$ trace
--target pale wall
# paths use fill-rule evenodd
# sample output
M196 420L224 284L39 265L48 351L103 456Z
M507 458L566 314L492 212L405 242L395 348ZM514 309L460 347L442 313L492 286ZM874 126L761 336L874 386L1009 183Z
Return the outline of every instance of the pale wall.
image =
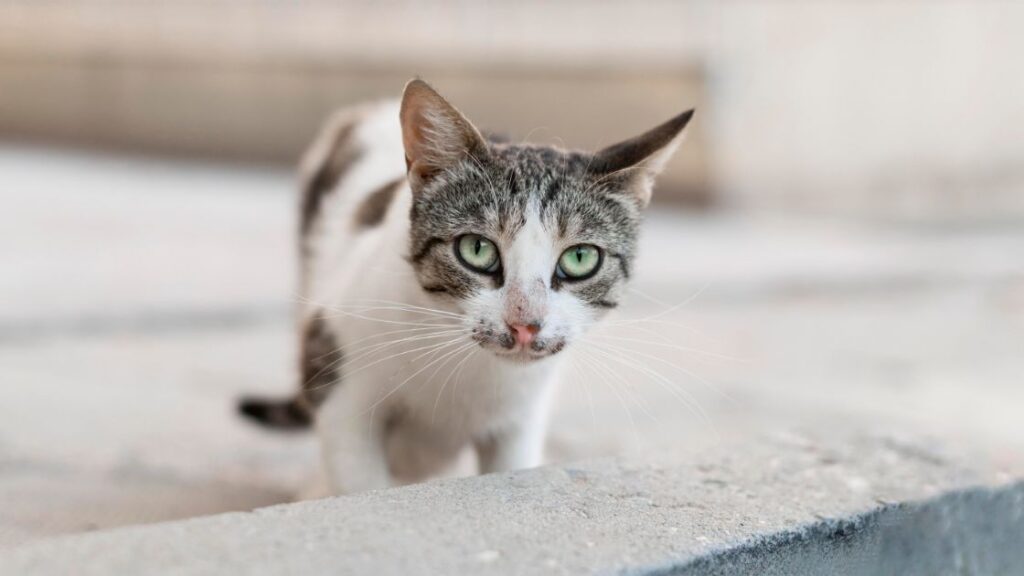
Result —
M107 141L127 146L283 158L295 156L325 112L336 104L394 92L407 75L424 73L489 125L590 147L627 134L693 104L699 108L691 139L669 171L664 198L673 190L704 189L723 205L742 210L782 210L909 221L1014 222L1024 218L1024 36L1024 4L1009 2L820 2L813 1L556 2L311 2L295 5L274 2L144 3L68 0L44 3L8 2L0 8L0 133Z
M788 208L890 217L1002 220L1024 218L1024 34L1024 4L1005 2L804 2L731 2L717 4L718 35L709 42L707 54L713 80L710 91L716 117L710 129L717 166L716 175L731 204L744 207Z

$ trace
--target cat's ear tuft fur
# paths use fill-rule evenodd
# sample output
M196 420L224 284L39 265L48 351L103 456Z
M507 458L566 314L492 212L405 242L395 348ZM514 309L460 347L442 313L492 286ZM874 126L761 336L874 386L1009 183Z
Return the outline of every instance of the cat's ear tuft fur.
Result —
M477 129L455 108L423 80L415 79L406 84L401 104L400 117L410 186L414 193L419 193L432 178L470 156L482 161L488 154L488 149L485 141Z
M654 179L663 168L683 139L683 131L693 116L695 110L691 109L638 136L610 146L595 153L590 169L595 175L604 176L620 173L629 176L630 190L636 195L642 206L646 206L649 202Z

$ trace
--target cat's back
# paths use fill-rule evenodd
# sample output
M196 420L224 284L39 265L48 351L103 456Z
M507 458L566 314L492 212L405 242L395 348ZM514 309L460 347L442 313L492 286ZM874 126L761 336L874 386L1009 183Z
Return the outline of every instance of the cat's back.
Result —
M362 268L373 261L382 266L392 265L391 260L400 261L406 247L404 241L410 195L406 179L398 101L383 101L339 110L327 120L302 160L299 206L299 225L302 296L312 300L320 299L326 291L337 292L338 276Z

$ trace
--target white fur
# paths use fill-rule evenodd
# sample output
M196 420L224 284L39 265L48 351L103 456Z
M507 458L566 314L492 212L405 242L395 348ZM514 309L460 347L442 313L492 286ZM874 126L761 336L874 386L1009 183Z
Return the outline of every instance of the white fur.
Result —
M540 337L561 336L571 341L593 318L591 312L573 297L550 289L552 271L561 250L533 213L522 230L501 249L507 279L502 288L483 291L462 305L445 304L422 290L407 259L411 193L405 185L390 206L383 224L369 230L357 228L351 213L369 191L405 173L397 103L384 103L366 113L354 135L364 153L323 207L320 223L306 244L312 249L306 311L324 310L346 356L341 378L317 413L316 426L321 439L328 492L338 494L381 488L433 475L453 461L467 445L475 449L482 473L538 466L542 461L547 413L561 355L530 361L507 359L469 339L469 330L480 320L504 328L506 298L513 289L528 294L531 306L541 307L546 315ZM373 352L362 352L368 344L397 341ZM430 355L430 345L451 341ZM460 330L431 338L434 330ZM440 310L435 315L417 308ZM423 324L443 325L423 330Z

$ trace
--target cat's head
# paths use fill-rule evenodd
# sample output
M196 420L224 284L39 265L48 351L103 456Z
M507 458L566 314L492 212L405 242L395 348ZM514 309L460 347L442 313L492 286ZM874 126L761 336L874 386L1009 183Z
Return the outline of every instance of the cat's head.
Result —
M524 362L556 354L619 302L631 272L641 214L649 201L653 179L676 148L693 111L687 111L641 135L591 154L548 147L489 142L465 117L422 80L412 80L405 88L400 114L409 180L413 195L410 259L423 290L458 307L476 341L496 354Z

